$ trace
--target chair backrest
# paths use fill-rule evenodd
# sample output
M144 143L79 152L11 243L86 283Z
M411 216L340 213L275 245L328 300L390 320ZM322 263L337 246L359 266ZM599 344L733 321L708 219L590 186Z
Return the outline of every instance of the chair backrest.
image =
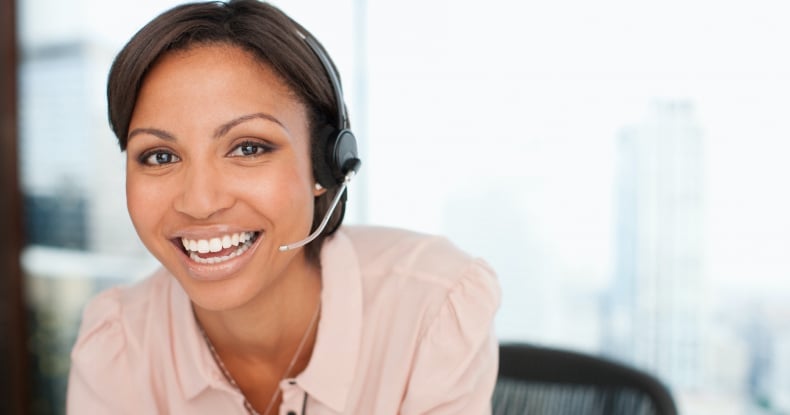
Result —
M500 359L499 374L492 401L492 415L620 415L677 415L677 410L671 395L666 387L649 374L610 360L581 353L523 344L513 343L500 345Z

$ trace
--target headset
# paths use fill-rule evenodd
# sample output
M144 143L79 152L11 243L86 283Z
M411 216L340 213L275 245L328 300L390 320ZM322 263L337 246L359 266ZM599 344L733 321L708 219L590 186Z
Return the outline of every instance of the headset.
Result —
M314 167L316 178L323 187L330 189L342 184L346 175L351 171L357 172L361 166L361 161L358 157L357 143L354 134L350 131L346 107L339 78L334 66L324 48L311 36L298 33L320 61L331 83L338 111L336 121L334 126L329 125L322 130L318 137L323 143L319 142L318 149L318 154L313 155Z
M341 199L345 202L347 195L347 185L360 169L361 161L358 156L357 142L354 134L350 131L348 118L339 77L327 53L321 44L311 36L297 32L320 61L331 83L337 107L337 117L334 125L328 125L321 129L317 138L319 142L311 152L314 174L318 184L327 189L339 188L320 225L306 239L287 245L283 245L278 248L282 252L287 251L301 247L309 243L320 235L323 231ZM337 228L328 230L329 235L334 232ZM342 206L342 215L346 206Z

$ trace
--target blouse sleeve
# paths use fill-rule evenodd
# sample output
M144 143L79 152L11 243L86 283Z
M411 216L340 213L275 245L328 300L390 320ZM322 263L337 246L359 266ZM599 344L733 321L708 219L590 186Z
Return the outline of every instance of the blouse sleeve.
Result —
M498 343L493 330L493 319L500 302L500 290L493 271L482 260L475 260L465 272L462 279L451 290L436 316L430 323L418 347L411 376L401 410L402 415L489 414L491 410L491 397L496 379L498 366Z
M71 364L67 392L67 414L125 414L134 408L135 382L130 377L130 364L127 352L127 341L121 321L118 289L112 289L99 295L86 306L77 340L71 354Z

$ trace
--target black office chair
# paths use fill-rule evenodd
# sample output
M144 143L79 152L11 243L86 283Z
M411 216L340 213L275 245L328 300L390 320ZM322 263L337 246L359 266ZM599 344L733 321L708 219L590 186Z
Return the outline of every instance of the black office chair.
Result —
M602 358L575 352L515 343L500 345L500 361L499 374L492 401L492 415L677 415L677 410L671 395L666 387L655 378L631 367Z

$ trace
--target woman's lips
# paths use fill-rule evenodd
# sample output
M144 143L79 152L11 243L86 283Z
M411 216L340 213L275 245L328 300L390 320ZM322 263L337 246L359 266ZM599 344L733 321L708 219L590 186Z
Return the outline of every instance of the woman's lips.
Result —
M256 249L263 236L263 231L246 231L214 236L209 238L194 238L180 237L173 240L174 245L182 252L184 261L191 277L200 280L220 280L230 277L248 262L251 257L250 253Z
M185 237L180 238L186 254L196 262L204 264L211 264L220 263L242 254L253 244L260 234L260 232L239 232L215 237L207 239L189 239Z

